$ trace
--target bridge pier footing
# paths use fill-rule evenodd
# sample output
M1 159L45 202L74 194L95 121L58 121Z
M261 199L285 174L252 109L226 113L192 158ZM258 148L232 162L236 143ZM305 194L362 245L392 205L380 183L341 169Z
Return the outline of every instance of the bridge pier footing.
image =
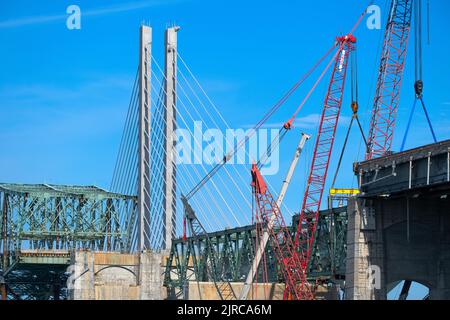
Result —
M449 140L398 153L393 153L380 158L354 164L354 171L358 178L360 194L357 198L350 199L347 207L348 221L346 273L346 299L380 300L387 299L388 292L403 281L419 283L429 289L429 300L450 299L450 144ZM412 290L410 298L418 299L417 290ZM402 299L408 296L408 292L403 292Z
M407 194L393 198L353 199L349 201L348 210L347 258L346 269L346 300L382 300L387 299L387 293L401 281L407 280L419 283L429 288L429 300L446 300L450 298L450 200L447 194L450 190L446 189L438 192Z
M109 252L75 251L72 257L72 275L68 282L72 284L68 287L69 291L69 299L74 300L161 300L166 299L166 293L163 287L163 260L166 256L162 253L159 253L146 251L141 253L131 254L124 254Z

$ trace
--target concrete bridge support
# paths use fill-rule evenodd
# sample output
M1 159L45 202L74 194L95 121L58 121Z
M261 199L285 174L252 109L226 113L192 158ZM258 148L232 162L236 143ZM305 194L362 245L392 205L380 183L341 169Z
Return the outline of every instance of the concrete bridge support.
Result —
M177 26L166 29L165 38L165 81L164 85L165 99L164 103L165 107L164 118L165 140L164 169L164 215L163 219L164 227L164 235L163 249L170 250L173 238L175 237L176 224L176 178L175 135L177 127L177 56L178 52L177 45L177 32L181 29Z
M356 199L351 202L348 208L349 220L347 257L346 292L347 299L362 300L381 300L386 299L388 288L393 284L403 280L415 281L429 288L431 300L450 299L450 198L441 198L442 195L437 194L424 197L412 198L405 197L389 200L368 200ZM376 279L379 271L380 278Z
M347 258L346 267L346 300L385 300L389 290L400 281L407 280L417 282L429 288L429 299L434 300L450 299L450 186L448 168L450 157L447 142L436 145L432 145L375 161L358 164L354 167L360 178L361 197L349 200L348 209Z
M163 261L164 257L161 253L149 252L145 252L138 254L124 254L109 252L75 251L72 256L72 265L68 268L71 275L68 281L69 299L74 300L161 300L166 299L165 289L163 287Z

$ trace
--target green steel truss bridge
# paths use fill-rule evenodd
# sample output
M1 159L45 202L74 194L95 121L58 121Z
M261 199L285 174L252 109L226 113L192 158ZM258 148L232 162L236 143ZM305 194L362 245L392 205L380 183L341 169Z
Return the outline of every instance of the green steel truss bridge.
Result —
M10 298L27 299L64 298L65 292L61 291L65 288L66 270L70 263L72 250L85 250L129 252L131 248L131 232L137 209L136 197L111 193L96 187L59 186L44 184L38 185L0 184L0 214L2 276L7 284L7 290Z
M255 256L256 240L255 225L209 233L210 242L203 236L196 238L178 239L173 241L166 267L164 284L172 297L186 297L189 284L194 286L196 281L203 282L209 282L213 281L206 271L208 260L208 247L209 243L215 247L217 268L221 274L215 277L232 282L244 282L249 272ZM333 283L342 285L345 278L346 243L347 231L347 206L323 211L320 214L313 253L309 268L309 277L311 281L319 280L326 284ZM270 245L266 249L268 281L273 282L282 282L283 280L272 249ZM292 237L294 238L299 216L294 215L291 226ZM261 263L258 272L258 279L263 279L263 267Z
M71 252L76 249L81 250L131 252L132 223L137 215L137 197L126 196L105 191L96 187L81 187L46 185L32 185L0 184L1 224L1 252L3 276L6 283L8 296L12 299L63 299L67 297L67 269L71 263ZM345 256L347 221L346 207L321 212L313 256L310 267L310 278L339 283L345 273ZM207 248L208 243L205 237L173 240L167 262L164 284L172 294L181 295L188 281L212 281L206 272ZM255 254L256 238L255 225L215 232L208 235L218 254L220 269L230 282L242 282L248 273ZM271 247L269 245L266 251L269 280L275 282L282 281ZM292 226L296 226L298 215L293 217ZM296 228L292 227L293 237Z

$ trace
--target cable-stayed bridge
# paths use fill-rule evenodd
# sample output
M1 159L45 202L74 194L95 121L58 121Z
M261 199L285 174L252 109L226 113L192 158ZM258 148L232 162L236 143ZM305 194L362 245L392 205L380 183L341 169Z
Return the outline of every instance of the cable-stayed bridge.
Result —
M355 50L356 40L352 34L337 38L329 50L281 98L254 126L246 130L234 130L198 80L178 49L178 26L166 29L163 62L155 58L151 27L140 26L139 60L110 187L106 190L95 186L76 186L0 184L1 232L1 294L4 299L62 299L68 297L69 266L73 265L74 252L110 252L127 255L155 252L163 256L163 282L170 298L189 298L191 283L213 283L220 299L233 299L239 296L233 283L253 284L286 283L286 270L300 268L309 284L346 288L346 294L355 299L363 291L369 299L376 296L363 290L364 282L356 276L372 259L380 265L392 263L384 252L390 244L383 235L374 225L392 227L391 222L405 223L409 242L413 227L410 220L415 213L409 202L423 197L424 201L442 201L445 206L436 206L432 214L441 215L448 202L447 192L450 179L450 145L446 142L394 155L387 153L380 159L371 159L364 163L355 164L354 171L360 190L333 190L338 194L329 198L329 209L320 211L329 163L341 106L347 69L355 66L351 53ZM262 171L279 151L281 142L295 124L299 113L321 81L331 72L332 77L326 99L313 157L310 176L304 187L314 185L313 191L305 193L305 208L298 215L282 202L286 190L279 191L268 181L263 181L263 188L255 188L256 180L250 173L250 166ZM257 136L268 122L307 80L315 73L320 74L291 117L273 135ZM357 114L357 72L352 69L348 74L352 81L352 123L356 119L365 140ZM254 198L263 189L279 196L275 205L268 202L259 207ZM384 290L406 278L387 273L383 275ZM406 196L407 202L407 221L394 209ZM126 267L141 285L145 281L130 262ZM84 272L93 272L92 278L107 267L87 266ZM272 228L267 211L284 223ZM289 249L297 257L300 266L287 256L279 257ZM281 238L270 236L270 242L262 242L269 229ZM348 245L352 251L349 265L347 252ZM391 220L379 218L389 212ZM113 260L102 256L105 265ZM295 248L286 248L286 243L295 244ZM259 298L268 298L265 291ZM446 295L441 287L439 294Z
M178 27L167 28L165 41L165 60L162 64L153 56L152 29L142 25L140 33L139 65L137 69L111 183L109 191L93 186L22 185L5 183L0 185L1 222L2 286L8 298L27 299L57 299L66 297L67 268L70 263L70 255L73 250L107 251L129 253L149 250L167 252L168 259L165 280L170 290L177 290L183 286L181 273L176 280L171 279L170 274L193 266L183 264L180 259L185 246L189 247L190 254L201 258L206 244L202 241L193 243L193 238L182 239L187 234L182 196L194 188L220 164L227 153L235 152L212 178L202 185L190 199L190 203L207 231L214 235L216 245L223 256L218 262L224 268L229 262L224 261L229 249L234 251L234 270L230 280L238 281L248 272L254 255L257 241L253 211L250 166L278 137L268 136L258 142L255 129L233 130L198 80L178 50L177 41ZM221 148L204 149L204 132L219 132L224 140L216 142ZM298 217L283 204L282 210L288 220L298 221ZM322 266L323 261L316 261L316 270L322 274L329 273L330 266ZM320 228L324 230L330 226L328 216L324 213ZM276 265L272 264L271 279L277 278ZM327 243L317 251L317 256L325 254ZM344 220L340 209L341 231L345 233ZM209 276L197 274L198 278L207 281ZM278 152L275 145L271 153ZM186 262L190 257L182 257ZM234 241L233 247L228 241Z

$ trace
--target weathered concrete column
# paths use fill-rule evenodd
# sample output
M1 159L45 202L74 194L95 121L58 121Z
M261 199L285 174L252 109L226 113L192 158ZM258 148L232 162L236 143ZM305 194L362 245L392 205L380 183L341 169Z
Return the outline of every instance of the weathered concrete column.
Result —
M69 299L76 300L161 300L166 299L166 290L163 286L164 272L163 262L164 256L162 253L157 253L149 251L145 251L141 253L129 254L124 254L113 252L105 252L77 251L72 254L72 265L68 271L72 274L68 280L69 290Z
M350 199L348 203L347 259L346 262L346 276L345 295L347 300L374 300L385 299L384 255L382 235L381 227L377 229L381 221L376 221L376 215L373 207L366 205L365 200L357 199ZM377 216L381 219L381 214Z
M447 210L442 210L439 214L439 227L437 228L439 233L439 239L438 250L435 268L436 270L436 282L435 286L431 287L429 295L431 300L450 300L450 236L449 232L450 222L450 205L449 200L445 202L441 200L440 206L444 208L447 207Z
M69 298L71 300L95 300L95 285L94 266L94 262L93 253L89 251L75 251L72 255L71 261L71 265L68 270L71 275L68 280Z
M138 250L142 251L150 248L150 202L150 122L151 90L151 60L152 38L152 28L143 25L140 29L140 54L139 77L139 157L138 190L138 207L139 219Z
M167 298L166 288L163 287L164 273L163 258L164 258L162 253L159 253L146 251L140 254L140 264L139 264L141 284L140 285L140 300L163 300Z
M176 204L176 175L175 152L175 131L177 127L176 119L177 109L176 105L177 99L177 33L180 27L171 27L166 30L165 41L165 105L165 160L165 170L164 191L165 193L163 219L165 228L164 235L163 249L170 249L172 240L175 234Z
M348 246L346 278L346 299L386 299L388 292L403 281L420 283L430 289L429 299L434 300L450 298L450 190L449 178L450 158L449 149L449 140L355 164L354 169L359 178L360 198L349 200L348 213ZM375 272L374 277L378 286L374 287L369 280L370 271ZM407 292L403 292L402 298L407 297Z

